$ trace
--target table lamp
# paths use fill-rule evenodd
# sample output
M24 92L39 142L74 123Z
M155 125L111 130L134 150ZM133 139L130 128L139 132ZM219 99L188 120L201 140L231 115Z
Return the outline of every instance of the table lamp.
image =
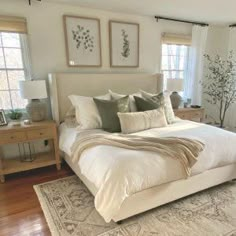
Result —
M183 79L167 79L167 90L172 91L172 95L171 93L170 97L173 109L178 109L180 104L181 104L182 98L178 93L178 92L183 91L184 81Z
M25 99L29 99L30 100L27 106L26 107L27 112L31 120L36 122L40 121L45 120L47 113L47 111L46 104L39 99L43 99L48 97L47 96L46 84L44 80L29 80L27 81L20 81L19 84L21 97Z

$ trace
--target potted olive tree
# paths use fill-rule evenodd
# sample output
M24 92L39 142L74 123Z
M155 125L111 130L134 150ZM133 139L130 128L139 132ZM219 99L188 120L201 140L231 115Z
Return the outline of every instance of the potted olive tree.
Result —
M205 80L203 83L203 93L205 96L206 101L210 104L214 105L218 110L219 125L222 129L224 126L225 118L230 106L236 102L236 62L233 58L233 52L231 51L227 59L223 60L218 54L214 58L208 55L204 55L208 63L208 69Z

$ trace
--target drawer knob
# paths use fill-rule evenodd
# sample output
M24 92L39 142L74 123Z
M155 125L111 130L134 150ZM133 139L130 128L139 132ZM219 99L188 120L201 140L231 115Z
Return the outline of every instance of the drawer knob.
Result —
M9 137L12 139L14 139L14 136Z
M41 133L40 131L40 135L43 135L42 131Z

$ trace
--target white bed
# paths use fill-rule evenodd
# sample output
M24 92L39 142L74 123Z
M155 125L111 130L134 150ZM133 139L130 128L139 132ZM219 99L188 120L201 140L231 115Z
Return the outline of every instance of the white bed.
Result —
M108 217L104 212L104 216L101 209L98 209L107 222L112 219L116 222L158 206L210 187L236 178L236 155L234 155L234 148L231 144L231 156L227 152L227 157L220 159L218 157L214 159L214 153L209 153L209 157L207 160L206 152L193 168L192 176L187 179L183 179L184 173L176 160L171 160L174 164L177 170L175 174L170 173L158 184L127 195L118 209L114 210ZM95 96L106 92L107 86L119 92L129 93L134 91L123 91L120 82L118 88L116 83L111 83L112 79L115 81L120 77L128 79L123 80L123 86L127 88L126 83L131 85L133 80L137 81L134 89L140 88L155 92L158 90L157 76L140 74L138 75L113 75L109 74L97 76L98 75L69 74L50 75L50 82L52 106L54 117L58 122L63 121L65 112L69 108L65 106L66 97L70 94L75 92L75 86L78 94ZM72 163L70 146L71 147L77 134L76 130L72 128L67 128L64 124L60 126L60 148L65 154L65 159L74 171L81 179L89 189L94 196L98 196L99 187L100 183L99 178L95 179L89 170L85 160L89 156L97 161L94 152L99 153L99 151L90 149L81 155L80 163ZM186 130L195 129L199 130L199 132L204 138L204 132L215 131L219 137L217 142L221 142L222 150L226 147L222 143L225 138L226 143L231 140L236 141L236 135L225 132L222 130L216 130L211 127L204 128L204 125L183 121L177 121L176 123L168 127L162 129L158 129L158 135L163 136L167 136L171 134L176 134L188 133ZM86 83L91 83L88 78L95 78L99 81L99 77L103 78L97 84L97 89L98 93L90 92L87 88L92 86L82 86ZM101 162L97 162L97 170L102 169L101 166L105 168L108 163L104 162L105 157ZM71 91L63 87L69 80ZM218 149L217 153L220 157L220 151L215 142L212 148ZM95 174L96 166L92 166L91 169ZM162 164L165 165L168 161L164 160ZM147 158L148 153L142 158ZM176 180L171 180L170 176ZM116 153L120 153L117 149ZM144 131L143 133L150 131ZM228 141L227 137L230 137Z

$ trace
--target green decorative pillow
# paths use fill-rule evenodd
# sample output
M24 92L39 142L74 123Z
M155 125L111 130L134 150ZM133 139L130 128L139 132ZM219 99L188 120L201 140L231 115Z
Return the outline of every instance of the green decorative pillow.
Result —
M134 97L138 111L145 111L157 109L161 107L162 105L163 107L163 102L160 101L162 100L156 101L155 98L150 99L146 99L139 97L134 96Z
M171 95L167 92L162 92L158 94L151 94L146 92L142 90L141 91L142 97L146 99L147 100L151 99L151 100L156 102L160 104L162 104L163 103L165 111L165 113L168 124L172 124L175 120L175 117L171 103L170 96Z
M112 132L120 132L121 130L120 122L117 113L119 112L123 113L125 112L129 112L129 96L125 96L125 97L115 100L110 101L108 100L104 100L95 98L93 99L98 109L99 113L101 117L102 123L102 127L105 131Z

